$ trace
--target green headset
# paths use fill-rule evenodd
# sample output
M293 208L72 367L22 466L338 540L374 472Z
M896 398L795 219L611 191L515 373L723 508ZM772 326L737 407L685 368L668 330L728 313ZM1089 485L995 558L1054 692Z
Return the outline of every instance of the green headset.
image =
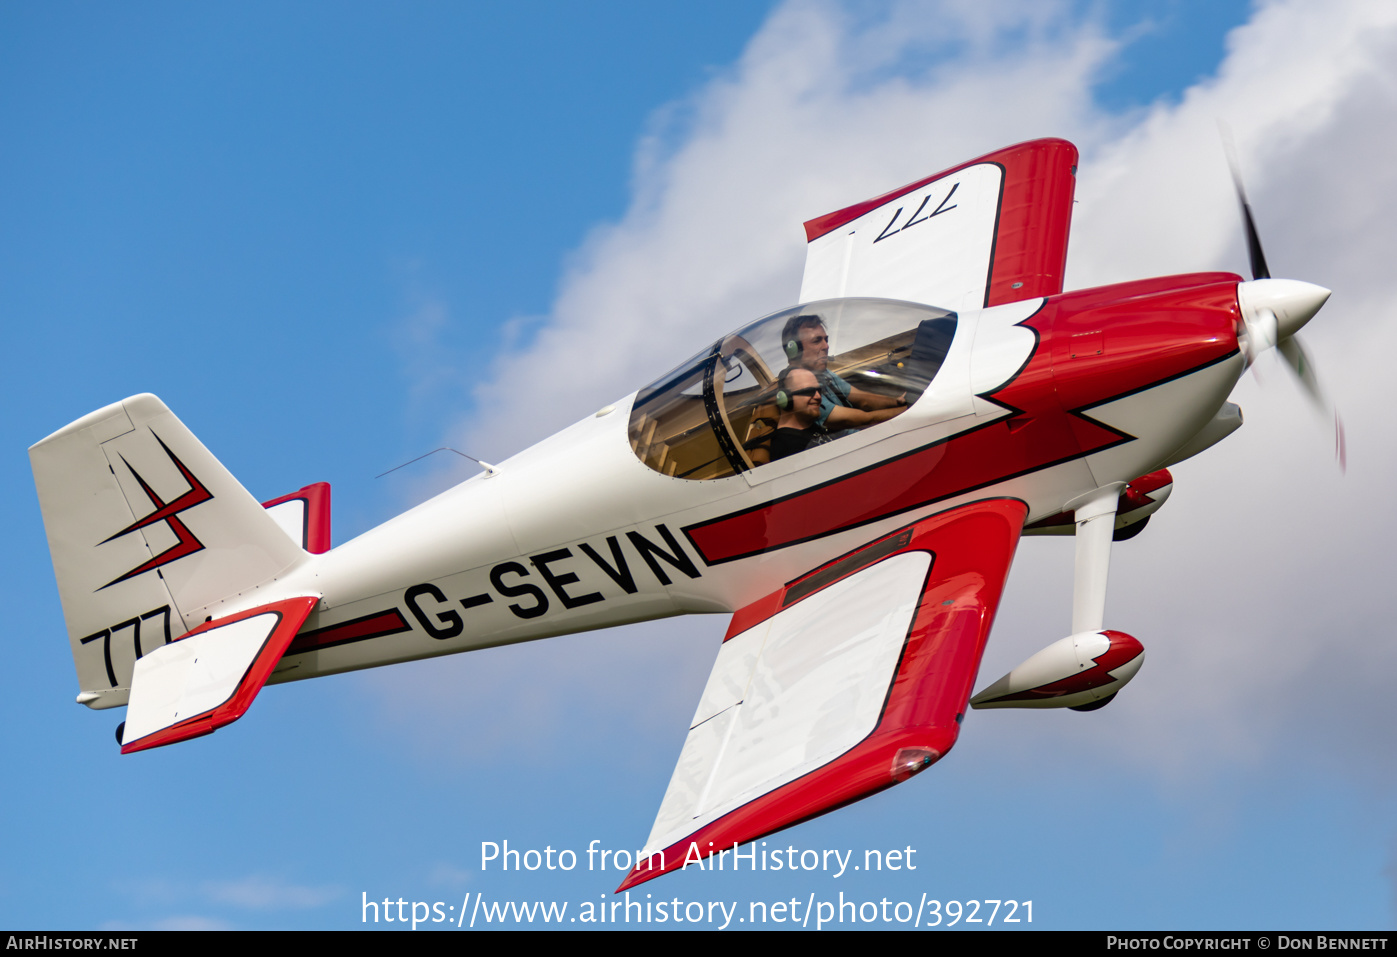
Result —
M801 314L788 319L783 330L783 348L788 361L793 363L803 354L804 346L798 335L800 329L816 326L824 326L823 318L816 314ZM790 410L792 397L785 387L785 380L791 370L789 366L782 374L779 381L780 385L775 397L776 404L781 411Z
M781 375L779 381L779 388L775 395L775 400L776 404L781 411L787 411L791 408L792 402L792 394L786 390L785 384L788 374L793 370L789 366ZM817 377L817 388L823 389L819 386Z
M824 326L824 320L813 313L806 313L801 316L791 316L781 333L782 344L789 362L794 362L805 349L805 342L800 341L800 330L816 326Z
M783 347L788 361L794 362L803 352L803 344L797 335L801 329L818 325L824 327L824 322L818 314L801 314L793 317L786 322L783 332Z

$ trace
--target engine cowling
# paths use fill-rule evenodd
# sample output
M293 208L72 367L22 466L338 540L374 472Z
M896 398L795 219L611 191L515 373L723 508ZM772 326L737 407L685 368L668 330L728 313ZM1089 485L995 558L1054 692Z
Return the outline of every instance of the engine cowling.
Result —
M1102 706L1133 678L1143 664L1144 648L1138 640L1124 632L1104 630L1076 634L1053 643L1035 654L971 699L972 708L1069 708L1089 710Z

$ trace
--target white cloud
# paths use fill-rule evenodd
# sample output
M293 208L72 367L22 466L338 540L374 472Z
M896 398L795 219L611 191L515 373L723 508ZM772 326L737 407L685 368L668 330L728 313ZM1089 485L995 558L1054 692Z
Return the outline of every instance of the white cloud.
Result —
M1397 8L1357 2L1321 9L1294 2L1265 5L1229 38L1229 55L1215 78L1190 90L1178 104L1159 104L1126 136L1089 145L1082 165L1071 279L1081 285L1172 271L1225 267L1245 271L1245 253L1214 120L1224 117L1235 132L1273 273L1322 282L1336 295L1305 335L1349 426L1350 471L1342 478L1332 463L1327 428L1303 403L1285 368L1261 362L1262 385L1245 380L1234 397L1247 411L1247 426L1224 445L1176 469L1177 495L1144 538L1120 550L1112 616L1152 648L1133 728L1151 766L1212 756L1220 760L1261 760L1298 747L1323 749L1351 772L1390 778L1397 771L1380 732L1394 717L1382 689L1397 670L1397 654L1385 639L1392 606L1382 581L1394 524L1385 489L1395 450L1386 413L1394 398L1394 383L1384 367L1397 339L1378 318L1388 296L1382 263L1392 252L1397 183L1390 159L1397 131Z
M1233 32L1218 73L1177 98L1120 117L1095 106L1092 85L1122 48L1095 23L1055 4L987 7L965 3L895 3L860 18L833 4L789 3L776 11L735 65L685 102L665 109L637 151L633 203L619 222L598 227L571 262L552 312L528 343L503 355L476 391L476 407L457 442L493 460L648 381L720 334L794 299L803 261L802 221L994 148L1041 135L1066 136L1083 148L1068 284L1078 286L1181 271L1245 267L1245 253L1215 121L1225 119L1234 131L1273 272L1330 284L1336 295L1306 335L1350 427L1350 469L1343 479L1329 460L1328 439L1280 368L1262 369L1268 389L1248 380L1238 390L1248 425L1220 447L1176 469L1176 495L1145 535L1117 550L1107 622L1137 634L1150 650L1147 667L1101 722L1074 715L998 714L985 719L1031 742L1064 735L1165 775L1186 775L1213 761L1260 761L1297 747L1326 749L1336 768L1390 785L1397 768L1380 734L1395 718L1386 689L1397 667L1388 632L1393 610L1385 568L1397 523L1387 479L1396 463L1389 419L1397 383L1386 367L1397 340L1387 284L1397 213L1397 6L1356 1L1318 5L1294 0L1259 5L1249 23ZM1025 541L982 676L983 683L1066 631L1071 545ZM421 682L378 678L391 699L422 701ZM547 658L564 673L581 653L575 644ZM547 722L548 705L516 712Z
M204 896L214 902L254 910L293 910L317 908L345 894L344 888L333 886L308 886L295 884L276 877L264 875L254 875L240 879L224 881L206 881L202 886Z
M204 909L212 905L219 910L230 907L248 911L314 910L346 894L345 888L331 885L315 886L296 884L279 877L255 873L243 878L189 882L164 877L122 880L115 888L124 895L135 898L143 907L153 909ZM230 930L234 926L223 918L187 913L135 921L124 919L107 922L101 930Z
M1142 276L1228 265L1241 269L1246 263L1235 202L1221 150L1218 120L1232 128L1252 200L1262 224L1273 271L1286 263L1282 251L1336 225L1334 210L1309 208L1304 218L1293 215L1314 189L1347 188L1367 181L1360 170L1390 184L1394 179L1378 156L1348 149L1359 145L1335 140L1366 129L1369 148L1390 142L1394 73L1392 59L1397 10L1386 4L1357 2L1322 8L1292 1L1262 6L1249 23L1231 32L1228 55L1216 76L1188 90L1179 103L1159 103L1122 135L1085 141L1070 265L1072 285L1086 286ZM1299 170L1322 178L1316 182L1295 181Z
M430 885L436 887L444 887L452 889L459 889L470 883L475 877L475 873L469 870L448 862L438 862L429 869L427 880Z
M1090 79L1115 47L1090 24L1077 25L1024 6L1021 18L1004 28L971 5L893 4L886 18L858 21L831 4L790 4L775 12L736 65L686 102L662 112L658 127L638 148L633 201L622 221L597 228L571 262L550 317L525 348L505 354L476 390L476 406L464 444L488 458L517 450L521 440L537 440L663 372L730 329L791 303L797 294L804 253L802 221L1008 142L1037 135L1083 135L1099 120L1090 114ZM930 54L950 47L964 52L950 63Z

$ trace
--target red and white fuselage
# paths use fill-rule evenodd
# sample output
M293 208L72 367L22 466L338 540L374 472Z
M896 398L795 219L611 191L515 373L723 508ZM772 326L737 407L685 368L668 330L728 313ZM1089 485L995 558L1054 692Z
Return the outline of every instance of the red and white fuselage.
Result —
M1213 273L1155 279L1069 293L962 314L954 345L928 391L903 415L839 442L732 477L700 482L664 476L639 462L626 435L631 396L309 563L286 579L289 587L312 587L324 596L271 680L296 679L685 613L732 613L814 567L920 518L982 498L1011 498L1025 502L1029 523L1063 512L1073 500L1100 487L1125 482L1163 466L1216 416L1245 367L1238 343L1237 275Z

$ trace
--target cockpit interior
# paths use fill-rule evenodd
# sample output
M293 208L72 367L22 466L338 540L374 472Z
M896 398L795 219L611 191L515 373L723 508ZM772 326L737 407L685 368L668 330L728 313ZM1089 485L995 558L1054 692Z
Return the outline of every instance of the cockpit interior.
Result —
M719 479L764 466L773 460L772 439L792 402L782 387L782 374L798 367L821 366L865 405L909 405L922 395L939 370L951 346L957 326L956 313L925 305L880 299L840 299L808 303L770 315L722 339L638 393L631 412L629 434L634 453L652 469L672 477L695 480ZM823 328L829 353L815 361L795 342L792 326ZM808 426L814 436L811 449L858 431ZM830 376L823 376L825 395L832 393Z

